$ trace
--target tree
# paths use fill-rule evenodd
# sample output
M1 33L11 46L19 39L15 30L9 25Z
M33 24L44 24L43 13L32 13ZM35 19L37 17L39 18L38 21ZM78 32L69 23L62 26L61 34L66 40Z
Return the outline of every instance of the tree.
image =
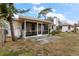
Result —
M0 6L0 14L1 18L4 18L9 22L11 31L12 41L16 41L14 32L13 23L13 18L11 18L15 15L14 14L20 13L24 13L29 11L31 9L24 10L20 10L16 9L13 3L1 3Z
M42 10L38 13L38 17L39 19L42 15L46 20L46 14L53 11L52 10L51 8L46 8Z
M0 18L0 26L2 30L1 35L2 33L2 39L3 37L2 42L2 44L3 46L4 42L6 42L6 29L8 28L7 23L7 21Z
M59 32L61 29L60 23L61 25L60 19L56 16L53 17L54 21L57 21L56 22L55 27L56 25L56 30ZM57 20L55 20L55 19L56 19Z
M47 17L46 21L47 20L53 22L54 22L54 21L53 17Z

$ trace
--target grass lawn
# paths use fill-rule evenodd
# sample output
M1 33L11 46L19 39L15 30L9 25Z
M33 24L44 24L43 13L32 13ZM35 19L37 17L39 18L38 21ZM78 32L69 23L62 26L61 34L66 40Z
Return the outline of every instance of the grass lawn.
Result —
M7 56L23 56L21 55L25 56L29 56L27 55L31 56L44 55L45 56L49 55L50 56L72 56L79 55L79 34L77 33L78 34L72 33L61 33L56 35L62 37L62 39L56 40L53 41L46 44L42 45L39 43L35 41L28 40L24 41L25 40L19 40L16 42L8 42L4 44L6 45L2 48L0 45L0 55Z

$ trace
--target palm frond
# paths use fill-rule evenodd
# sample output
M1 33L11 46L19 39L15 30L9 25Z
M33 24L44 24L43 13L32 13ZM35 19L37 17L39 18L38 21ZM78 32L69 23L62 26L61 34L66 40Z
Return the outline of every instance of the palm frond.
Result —
M6 8L7 10L6 6L7 7L5 3L2 3L0 6L0 12L3 13L7 13L7 12Z
M45 16L47 13L52 12L53 12L52 9L53 8L46 8L42 10L38 13L38 17L40 15Z
M38 15L37 18L40 18L41 16L42 15Z
M10 3L10 8L12 11L12 12L16 14L17 13L17 9L15 7L13 3Z
M48 11L52 12L52 8L47 8L43 10L41 11Z
M31 11L29 10L31 9L23 10L19 9L18 8L17 13L23 13Z
M2 3L1 5L0 3L0 14L1 16L5 16L8 15L8 12L6 3Z

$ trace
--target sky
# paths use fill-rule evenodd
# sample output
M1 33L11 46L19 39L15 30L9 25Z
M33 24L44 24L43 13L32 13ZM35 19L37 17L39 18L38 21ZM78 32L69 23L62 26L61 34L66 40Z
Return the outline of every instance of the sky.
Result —
M47 17L52 16L50 17L57 16L59 18L60 18L61 21L66 21L70 23L74 23L79 21L79 4L77 3L16 3L15 6L17 9L31 9L29 12L25 13L22 14L22 15L34 17L37 17L38 13L42 10L46 8L52 8L53 12L50 12L46 15Z

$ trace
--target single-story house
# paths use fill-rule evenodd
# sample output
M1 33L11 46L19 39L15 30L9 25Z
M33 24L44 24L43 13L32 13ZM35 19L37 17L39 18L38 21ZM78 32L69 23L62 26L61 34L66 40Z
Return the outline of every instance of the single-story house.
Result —
M49 28L53 26L52 25L51 26L52 22L40 19L33 18L31 17L23 16L19 16L19 19L13 21L14 31L16 37L21 37L26 38L28 36L37 36L41 35L48 34ZM7 36L11 37L10 27L8 23L8 28L7 29L8 31Z
M49 32L49 28L50 30L51 31L56 30L56 23L55 25L53 21L51 21L40 19L35 18L26 16L19 16L19 18L14 20L13 21L14 33L17 38L21 37L24 38L32 36L41 36L45 34L48 34ZM61 32L69 32L73 31L74 27L74 26L67 23L62 24L60 25L61 27ZM12 37L11 36L10 26L8 22L7 23L7 27L9 28L6 28L7 32L6 34L8 37Z
M65 23L61 25L61 32L70 32L74 30L74 26L70 24L66 23Z
M77 33L79 33L79 23L77 24L76 25Z

